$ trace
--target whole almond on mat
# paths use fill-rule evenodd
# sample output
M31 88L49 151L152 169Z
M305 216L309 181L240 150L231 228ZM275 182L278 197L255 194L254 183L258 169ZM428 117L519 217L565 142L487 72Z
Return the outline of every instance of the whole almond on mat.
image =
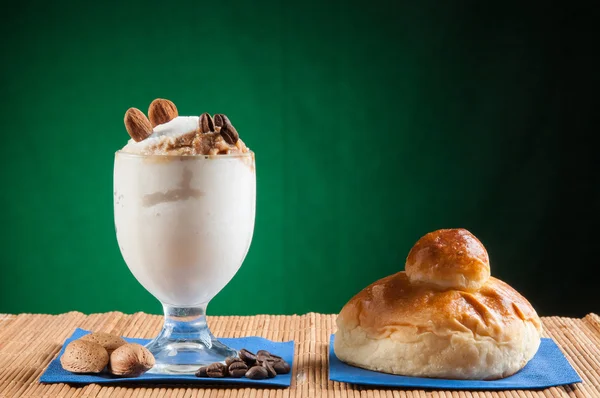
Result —
M139 376L152 368L155 363L155 359L148 349L136 343L128 343L116 349L110 356L110 372L114 375L128 377L135 377Z
M124 121L126 129L131 138L137 142L142 141L152 134L153 129L148 119L139 109L135 108L129 108L125 115Z
M109 355L116 349L121 346L128 343L124 339L119 336L103 332L94 332L81 337L80 340L89 341L99 344L104 347L107 351Z
M174 103L166 99L162 99L158 98L160 99L156 99L150 104L148 112L148 116L151 123L152 127L156 127L157 125L166 123L178 116L178 111Z
M63 354L60 359L60 363L65 370L75 373L99 373L105 368L109 361L109 355L105 348L99 344L89 341L79 339L73 341L67 345Z

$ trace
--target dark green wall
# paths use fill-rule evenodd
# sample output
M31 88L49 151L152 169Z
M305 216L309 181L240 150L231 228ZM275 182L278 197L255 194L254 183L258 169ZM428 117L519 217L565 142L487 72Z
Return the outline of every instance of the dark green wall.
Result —
M250 252L241 270L209 307L210 314L337 312L349 298L368 283L402 269L408 250L421 235L442 227L467 227L482 240L490 253L493 274L512 284L531 300L541 314L578 315L600 310L595 284L588 274L597 262L598 187L597 152L588 142L597 131L597 47L591 37L594 20L591 10L520 6L503 8L434 1L410 5L393 2L304 1L290 5L284 0L265 2L191 2L174 6L167 2L22 2L6 12L1 28L2 139L0 149L2 163L0 312L134 311L160 312L159 303L136 282L121 258L114 233L112 206L112 156L128 139L122 120L127 107L145 108L158 96L173 100L183 115L226 112L247 144L256 152L258 189L256 229Z

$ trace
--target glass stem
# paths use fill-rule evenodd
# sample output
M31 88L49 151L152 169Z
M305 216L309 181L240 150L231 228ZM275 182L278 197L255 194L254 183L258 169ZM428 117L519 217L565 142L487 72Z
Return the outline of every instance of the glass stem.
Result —
M214 337L208 327L206 320L206 311L207 303L194 307L176 307L164 304L163 307L165 318L163 328L156 340L166 340L174 342L183 342L193 340L202 342L207 348L211 348Z
M234 357L239 354L236 350L225 345L215 338L209 329L206 320L206 311L207 303L192 307L178 307L163 304L165 318L162 330L156 338L148 343L145 347L155 356L155 365L150 373L192 374L201 366L217 362L225 362L226 357Z

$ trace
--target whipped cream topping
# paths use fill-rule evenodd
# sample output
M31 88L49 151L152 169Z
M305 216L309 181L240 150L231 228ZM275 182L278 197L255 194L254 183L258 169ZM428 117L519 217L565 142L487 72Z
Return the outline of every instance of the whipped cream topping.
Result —
M146 140L163 136L169 136L174 137L183 135L190 132L194 131L198 128L199 124L199 116L179 116L166 123L158 125L154 127L153 132ZM147 140L141 141L143 142Z
M129 140L126 146L122 149L124 152L135 153L141 153L151 147L155 146L162 140L161 137L167 137L171 138L180 137L184 135L195 131L198 128L199 116L179 116L166 123L155 126L153 132L149 137L142 141L137 142L132 139Z
M166 123L160 124L153 128L153 133L145 139L139 142L132 139L122 148L123 152L146 155L152 154L161 155L196 155L203 154L214 155L219 154L242 153L248 152L248 149L240 138L235 145L228 144L218 132L201 133L199 129L199 116L179 116Z

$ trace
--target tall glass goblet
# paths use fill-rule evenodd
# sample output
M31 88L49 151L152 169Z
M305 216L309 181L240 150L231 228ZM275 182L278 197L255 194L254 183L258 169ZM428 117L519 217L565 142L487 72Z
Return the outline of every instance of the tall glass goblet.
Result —
M151 373L192 373L202 365L222 361L229 356L234 356L238 353L217 340L208 328L205 315L208 303L229 282L239 269L249 249L254 229L256 193L255 162L253 153L226 155L171 156L131 154L119 151L115 154L114 173L114 213L117 238L122 255L130 270L143 287L162 303L165 317L162 331L146 346L156 358L156 364Z

